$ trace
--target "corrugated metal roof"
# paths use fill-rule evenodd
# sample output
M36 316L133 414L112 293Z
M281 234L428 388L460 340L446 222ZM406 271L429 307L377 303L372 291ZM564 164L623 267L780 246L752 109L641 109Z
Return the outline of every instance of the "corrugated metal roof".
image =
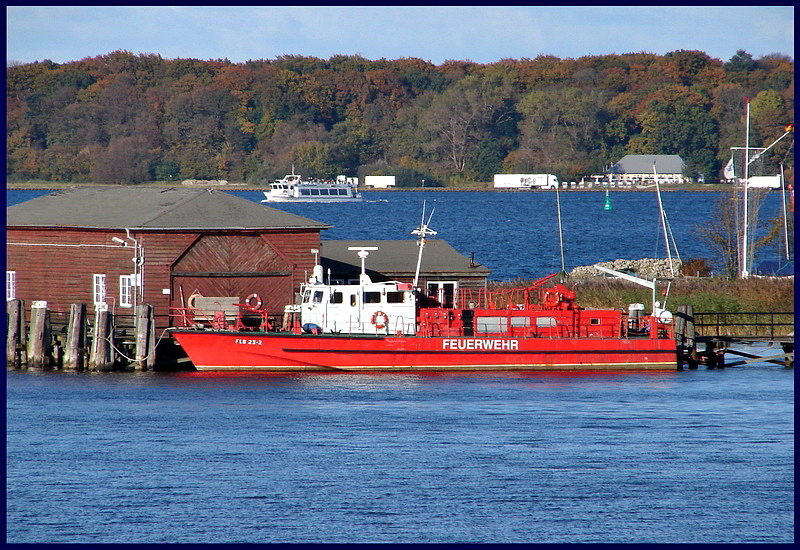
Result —
M366 269L387 275L406 273L414 273L419 251L416 240L322 240L322 265L340 273L346 272L360 273L361 263L356 251L348 250L348 247L378 247L378 250L369 251L369 255L366 261ZM492 272L489 268L479 264L471 268L470 259L457 251L444 240L427 240L423 255L421 271L427 274L441 273L486 276Z
M127 228L145 230L273 229L328 229L330 225L271 208L222 191L203 189L149 188L130 186L108 186L67 189L11 206L7 208L7 227L61 227L106 229L111 228Z
M634 174L652 174L654 163L658 174L682 174L685 164L679 155L625 155L615 166L615 173Z

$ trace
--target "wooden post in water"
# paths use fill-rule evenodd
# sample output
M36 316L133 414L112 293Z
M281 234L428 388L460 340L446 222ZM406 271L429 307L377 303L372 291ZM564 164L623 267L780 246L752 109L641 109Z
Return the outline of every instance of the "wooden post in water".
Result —
M137 307L136 322L136 355L134 365L134 369L139 369L146 370L154 366L155 358L155 346L154 323L153 307L149 305L144 304Z
M50 316L46 301L32 301L31 314L30 330L27 349L27 363L29 367L40 368L45 368L51 366L52 343L51 338Z
M107 371L113 369L113 353L110 339L113 334L112 323L112 314L106 310L97 310L95 318L95 324L90 356L89 365L91 370Z
M71 305L64 360L64 369L83 371L86 366L87 320L86 317L86 304L73 304Z
M18 299L14 299L7 302L7 367L20 368L25 362L26 334L24 302Z

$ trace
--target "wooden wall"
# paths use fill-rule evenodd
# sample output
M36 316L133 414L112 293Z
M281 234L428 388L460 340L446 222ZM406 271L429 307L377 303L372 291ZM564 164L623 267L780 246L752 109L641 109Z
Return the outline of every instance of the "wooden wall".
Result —
M245 298L255 292L261 295L265 307L282 312L284 304L293 303L293 295L313 268L314 256L309 250L320 247L320 231L312 229L301 230L185 232L131 232L143 247L145 260L143 271L144 302L153 305L158 328L167 327L170 306L181 306L180 285L183 285L184 298L197 289L207 296L215 294ZM119 307L119 276L133 273L133 246L123 247L113 242L112 237L125 238L125 230L85 230L7 227L7 271L16 271L16 297L24 300L28 309L32 300L46 300L52 312L68 312L72 303L85 303L93 315L93 273L106 273L107 304L119 315L133 309Z

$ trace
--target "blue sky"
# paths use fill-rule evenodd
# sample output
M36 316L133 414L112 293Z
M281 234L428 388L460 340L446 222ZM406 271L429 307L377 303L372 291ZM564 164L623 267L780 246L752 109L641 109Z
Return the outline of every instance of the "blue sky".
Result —
M218 7L212 6L7 6L7 63L49 60L61 63L97 56L117 50L158 54L165 58L227 59L233 62L274 58L281 55L304 55L326 59L339 54L358 54L368 59L416 57L439 64L447 60L468 60L487 64L506 58L534 58L541 54L565 58L646 51L661 54L681 49L702 51L725 62L741 48L758 58L775 52L794 57L794 6L751 7L747 6L599 7L558 6L552 7L504 6L429 7L419 6L335 6L331 7L309 6Z

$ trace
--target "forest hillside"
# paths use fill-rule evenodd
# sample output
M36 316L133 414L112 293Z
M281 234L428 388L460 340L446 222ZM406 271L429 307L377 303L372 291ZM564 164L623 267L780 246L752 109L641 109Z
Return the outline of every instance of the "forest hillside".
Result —
M33 180L127 184L188 179L211 179L262 184L291 171L316 177L397 175L398 186L450 185L465 181L490 181L494 173L554 173L563 181L599 172L626 154L679 154L687 164L686 175L717 181L733 146L744 145L746 97L751 105L751 145L768 145L794 120L794 60L779 53L756 59L742 49L726 62L700 52L679 50L663 55L640 53L562 59L548 56L483 64L450 60L438 66L416 58L370 60L348 54L324 59L291 55L237 64L224 60L164 59L158 55L118 51L61 65L48 61L7 66L7 182ZM788 180L793 182L792 140L785 140L771 152L772 163L784 162Z

